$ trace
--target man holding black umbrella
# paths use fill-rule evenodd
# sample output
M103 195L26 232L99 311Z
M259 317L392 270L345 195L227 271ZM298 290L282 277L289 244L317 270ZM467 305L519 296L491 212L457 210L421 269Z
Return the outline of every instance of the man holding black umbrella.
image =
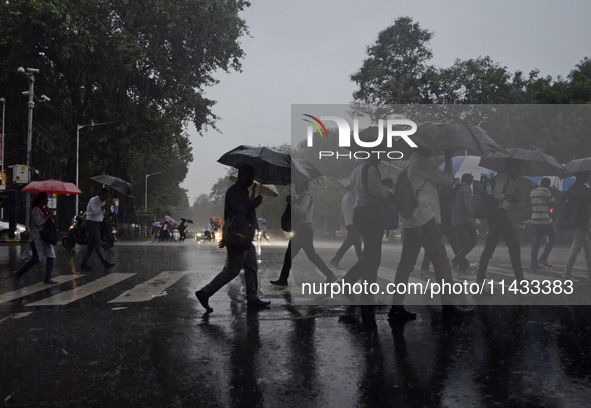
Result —
M233 246L228 244L222 239L219 245L220 249L226 247L227 253L225 264L223 270L207 285L195 293L196 297L209 314L214 311L209 304L209 298L238 275L241 269L245 269L247 307L252 308L264 308L269 306L271 302L259 300L257 292L258 286L256 251L251 241L247 251L242 251ZM240 166L237 182L227 190L225 198L224 220L226 224L235 216L239 214L250 214L256 221L256 209L262 202L262 197L258 196L254 200L250 200L248 189L253 183L255 176L255 168L248 164Z
M101 232L102 223L104 219L106 209L110 207L110 203L105 202L109 195L109 190L103 187L99 191L98 195L92 198L87 205L86 218L87 229L89 237L89 241L86 252L81 264L81 269L86 271L94 269L87 263L93 251L95 250L105 270L107 270L115 266L115 264L108 262L104 256L102 245Z

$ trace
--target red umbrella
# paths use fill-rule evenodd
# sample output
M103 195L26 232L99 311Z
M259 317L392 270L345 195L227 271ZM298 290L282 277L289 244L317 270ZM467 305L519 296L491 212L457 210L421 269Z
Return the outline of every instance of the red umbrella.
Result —
M46 192L50 194L62 194L79 195L83 193L78 189L75 184L56 180L45 180L43 181L35 181L30 183L22 189L22 192L35 193Z

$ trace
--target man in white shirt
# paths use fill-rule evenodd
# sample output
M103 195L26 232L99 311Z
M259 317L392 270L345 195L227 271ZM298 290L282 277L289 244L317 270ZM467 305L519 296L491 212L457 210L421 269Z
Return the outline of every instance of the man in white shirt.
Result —
M403 233L403 245L401 257L396 271L395 284L407 284L422 247L433 264L436 279L440 284L443 280L453 285L450 264L439 225L441 221L440 207L437 186L451 186L454 181L451 158L454 151L446 151L444 172L440 171L434 164L429 161L432 152L419 147L412 155L406 171L411 184L417 196L418 205L410 217L402 217ZM414 320L417 314L406 311L403 305L404 295L396 293L393 299L393 305L389 313L389 318L394 321ZM446 318L464 314L464 311L455 307L453 294L441 294L444 317Z
M105 270L112 268L116 264L108 262L104 256L102 245L101 232L101 228L105 213L105 210L111 205L105 202L109 195L109 190L105 188L101 188L97 196L91 198L87 206L86 219L87 228L89 239L87 249L81 264L81 269L86 271L94 269L90 266L87 263L94 249L95 250Z

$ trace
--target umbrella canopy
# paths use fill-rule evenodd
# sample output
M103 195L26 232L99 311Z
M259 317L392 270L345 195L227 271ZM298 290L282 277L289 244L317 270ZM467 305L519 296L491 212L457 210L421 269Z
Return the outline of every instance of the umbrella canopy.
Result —
M495 172L483 167L478 166L481 157L475 156L457 156L452 158L452 171L455 178L461 178L465 174L471 174L475 180L480 180L483 175L488 178L495 175ZM439 170L444 170L445 163L443 163L439 166Z
M519 173L525 176L562 176L564 169L562 165L553 157L542 152L516 148L507 149L508 154L499 153L485 156L480 159L479 165L486 168L499 172L504 171L511 160L519 162L521 166Z
M322 173L315 167L307 161L302 159L292 159L292 171L291 173L292 177L292 181L297 184L303 182L310 181L319 177L322 177Z
M210 220L210 222L218 227L221 227L224 223L220 218L216 217L211 217Z
M249 189L252 192L259 192L257 193L263 196L276 197L279 195L277 188L273 185L269 184L261 184L255 180L253 184ZM232 181L237 182L237 175L232 175L228 178Z
M181 218L181 221L184 222L191 224L193 223L193 220L192 219L184 218L185 217Z
M78 188L75 184L56 180L45 180L43 181L34 181L26 185L22 190L22 192L34 193L45 192L52 194L64 194L79 195L83 193Z
M171 227L176 228L178 227L178 222L169 216L165 215L164 217L167 224L168 223Z
M417 125L417 131L409 137L416 145L437 152L442 152L446 150L463 151L473 155L484 156L482 155L497 153L506 153L505 149L503 148L488 135L485 130L477 126L470 126L461 124L424 122ZM406 154L411 154L414 149L409 146L401 137L393 145L390 150L400 151Z
M162 223L160 222L154 222L153 221L152 226L159 228L162 227Z
M265 219L263 218L258 218L258 220L259 224L264 226L267 229L271 229L270 223Z
M573 185L575 181L575 177L570 177L562 178L555 176L545 176L550 179L550 189L556 189L563 192L567 191ZM531 176L523 176L534 183L539 185L543 177L544 176L529 177Z
M565 166L565 174L562 176L570 176L580 172L591 172L591 157L588 158L578 159L568 162Z
M110 187L124 195L129 197L136 198L133 196L134 192L133 188L131 184L117 177L106 175L98 175L100 176L91 177L90 179L96 182Z
M247 164L255 167L255 180L262 184L267 184L286 185L291 183L291 157L286 153L281 153L265 147L255 147L242 145L228 152L221 156L218 162L235 168L239 168L243 165Z

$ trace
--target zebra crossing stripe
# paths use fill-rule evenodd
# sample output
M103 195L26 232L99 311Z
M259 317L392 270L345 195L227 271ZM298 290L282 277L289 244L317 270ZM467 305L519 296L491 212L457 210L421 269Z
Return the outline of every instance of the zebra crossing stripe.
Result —
M51 278L58 283L49 285L42 283L35 284L18 290L0 295L0 304L6 303L16 299L20 298L45 290L66 282L85 276L84 274L80 274L76 275L62 275Z
M28 304L27 306L44 306L65 305L93 294L133 276L136 273L113 273L76 288L36 302Z
M107 303L117 303L140 302L150 301L155 297L159 295L167 288L174 284L186 274L190 273L190 271L165 271L153 278L125 292L115 299L114 299Z

